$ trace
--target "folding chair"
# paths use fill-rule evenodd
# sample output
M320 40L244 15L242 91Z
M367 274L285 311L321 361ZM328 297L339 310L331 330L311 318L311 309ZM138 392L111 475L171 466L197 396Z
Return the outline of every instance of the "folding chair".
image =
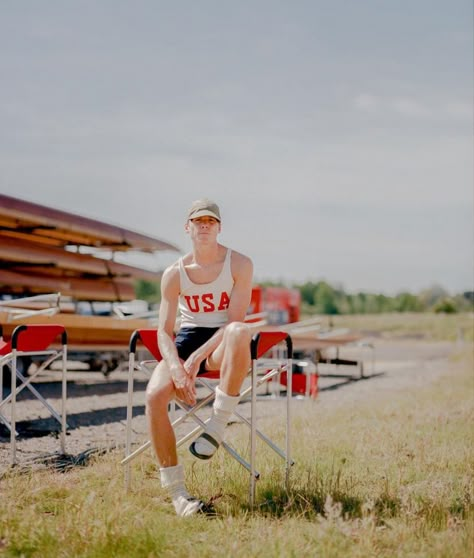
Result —
M256 453L256 440L257 436L285 461L285 483L288 490L290 468L294 463L290 455L291 395L287 397L286 414L286 446L284 451L277 446L257 428L257 418L256 407L258 387L284 371L287 373L287 381L289 385L289 394L291 394L292 368L292 338L284 331L269 331L256 334L252 339L250 348L251 354L251 385L241 392L241 401L250 394L251 398L250 421L235 409L234 415L250 428L250 457L248 462L224 440L222 447L248 471L250 476L249 499L252 508L255 500L255 483L261 474L255 469ZM158 346L156 329L141 329L134 332L131 336L129 350L128 399L127 409L125 458L120 463L125 466L125 478L127 490L130 485L130 462L151 445L150 440L132 452L131 447L134 371L139 370L151 372L151 367L162 359ZM207 389L210 393L198 401L195 406L189 406L176 399L176 404L185 412L179 418L172 418L172 425L174 429L189 418L198 423L196 427L177 441L177 448L197 436L205 429L206 423L199 418L198 411L212 402L215 396L214 388L209 380L219 379L219 371L210 371L197 377L196 384ZM282 343L286 344L286 357L282 359L262 359L262 366L258 360L273 347ZM139 340L156 360L136 362L137 344Z
M19 393L26 388L46 407L51 414L61 425L61 434L60 438L61 452L65 454L66 418L66 407L67 385L66 372L67 350L67 334L64 326L49 324L18 325L13 331L10 341L4 341L0 331L0 419L10 431L12 464L16 464L16 400ZM62 357L62 395L61 414L56 411L31 383L47 366ZM42 361L33 374L27 377L19 370L18 360L24 356L33 357L39 357ZM11 373L11 393L3 400L3 366L9 366ZM10 402L10 422L1 411ZM61 348L50 347L57 341L59 335L61 339Z

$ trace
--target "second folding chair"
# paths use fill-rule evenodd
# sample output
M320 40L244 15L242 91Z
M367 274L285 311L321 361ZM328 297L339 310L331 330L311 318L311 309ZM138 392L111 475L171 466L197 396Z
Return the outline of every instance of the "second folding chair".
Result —
M253 506L255 498L255 482L260 476L256 468L256 442L257 436L267 444L285 462L285 481L288 489L290 468L294 463L290 456L291 396L287 397L286 412L286 439L285 450L281 449L267 436L257 429L257 388L261 385L284 372L289 384L289 394L291 394L292 368L292 339L286 332L278 331L260 332L252 338L250 350L252 364L250 369L251 384L241 392L241 402L250 394L250 419L243 416L237 409L234 413L242 423L248 426L250 431L250 453L248 461L225 441L221 446L249 472L250 480L249 495L250 505ZM132 452L132 422L134 373L138 370L150 372L162 358L158 346L156 329L141 329L134 332L131 336L129 350L128 396L126 430L126 442L125 457L121 462L125 467L126 487L130 486L130 462L151 445L150 440ZM172 419L172 424L175 429L186 420L191 418L198 426L177 441L177 448L198 436L206 426L205 422L198 416L198 412L213 401L216 392L211 380L219 379L219 371L211 371L196 378L196 385L206 388L208 395L200 399L195 406L191 407L179 401L175 401L184 413L177 418ZM280 344L284 345L286 354L284 358L259 360L272 348ZM139 341L148 349L154 360L136 361L137 345Z
M26 388L46 407L51 414L61 424L61 434L60 438L61 452L65 454L66 420L66 408L67 386L66 368L67 360L67 334L64 326L53 324L31 324L29 325L20 325L15 328L9 341L4 340L0 331L0 419L10 432L11 450L11 458L12 464L16 464L16 420L16 405L17 395ZM52 363L60 358L62 363L61 410L59 414L32 384L33 380ZM26 371L21 371L19 366L20 360L25 357L34 357L39 359L40 363L32 375L27 376ZM11 390L9 395L3 399L3 366L10 368L11 382ZM10 404L10 421L3 410Z

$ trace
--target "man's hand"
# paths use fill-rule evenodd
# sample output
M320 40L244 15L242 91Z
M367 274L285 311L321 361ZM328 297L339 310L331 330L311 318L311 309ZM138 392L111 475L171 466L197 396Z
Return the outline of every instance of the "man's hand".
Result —
M195 377L187 372L184 366L180 366L172 369L171 372L172 379L175 389L176 397L180 400L189 405L196 405L196 400Z
M198 357L195 352L188 357L188 359L184 362L183 367L187 374L195 380L199 372L200 367L201 363L204 359L202 357Z

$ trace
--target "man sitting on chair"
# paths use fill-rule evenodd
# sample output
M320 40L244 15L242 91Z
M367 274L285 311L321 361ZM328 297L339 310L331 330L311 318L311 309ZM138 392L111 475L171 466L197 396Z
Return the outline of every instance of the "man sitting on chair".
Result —
M244 321L251 300L253 265L249 258L218 243L217 238L221 230L221 218L218 206L207 198L193 202L184 228L192 242L192 250L165 270L161 283L161 303L159 317L158 342L163 359L157 366L147 387L146 407L151 439L159 463L162 486L168 490L178 515L189 516L201 510L204 502L190 497L185 487L183 466L178 464L175 435L168 416L168 403L175 397L191 406L196 403L195 379L198 374L210 370L220 370L220 380L211 415L205 430L188 448L196 458L210 459L223 440L224 430L239 400L240 388L249 370L251 331ZM174 340L174 331L177 309L180 315L180 328Z

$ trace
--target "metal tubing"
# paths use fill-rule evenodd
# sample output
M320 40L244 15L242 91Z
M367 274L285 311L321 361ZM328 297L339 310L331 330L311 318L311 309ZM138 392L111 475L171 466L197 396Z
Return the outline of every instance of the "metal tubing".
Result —
M129 355L128 384L127 405L126 430L126 440L125 455L126 457L130 456L131 446L131 428L132 424L133 402L133 386L134 382L133 378L133 374L135 367L135 353L131 352ZM128 492L130 487L131 477L131 472L130 463L127 462L125 470L125 487Z
M187 414L181 416L172 423L173 427L177 426L187 418L192 416L200 409L208 403L214 398L214 392L206 380L198 377L197 379L207 388L213 392L196 405L191 412L189 408L183 405L182 406L177 402L180 407L185 410ZM136 457L148 449L151 445L151 441L148 441L131 453L130 454L131 446L132 445L126 446L126 457L121 462L122 465L127 465ZM279 373L279 369L275 368L264 375L262 379L259 380L257 385L261 385L266 381ZM251 386L241 393L241 399L253 390ZM183 441L179 440L178 446L182 445ZM200 431L203 428L198 427ZM128 416L128 408L127 410L127 418ZM127 426L128 424L128 417L127 419ZM127 437L128 435L128 429L127 431ZM132 389L132 394L133 392L133 386Z
M5 426L10 432L11 430L11 426L9 422L6 418L5 416L0 413L0 420ZM16 435L18 435L17 431L15 434Z
M275 444L265 434L264 435L260 429L256 429L256 435L263 441L276 453L283 459L286 460L287 456L285 452ZM251 422L245 417L236 411L234 411L234 414L245 423L251 428ZM292 460L291 465L295 464Z
M1 408L3 401L3 366L0 361L0 408ZM0 411L0 421L6 426L9 431L10 429L10 424L9 422ZM0 328L0 340L2 339L1 330Z
M290 472L290 468L294 463L291 457L291 421L292 401L293 397L292 392L292 358L288 358L287 379L287 405L286 428L286 451L285 474L285 479L286 489L288 493L289 488ZM308 376L307 381L308 383Z
M221 446L230 454L243 466L252 474L255 480L258 479L260 474L254 468L252 471L251 465L242 458L229 444L222 440ZM196 415L193 413L185 417L192 416L193 420L197 422L198 426L193 432L197 430L204 430L207 424L203 421ZM185 442L180 440L179 445Z
M25 378L20 372L16 371L16 377L22 381L21 386L17 387L15 381L15 391L17 396L20 393L26 388L28 388L34 396L39 398L44 404L50 410L47 403L44 403L44 399L39 393L31 384L38 374L44 370L45 366L42 365L38 370L28 378ZM0 403L0 409L5 405L11 401L13 391ZM59 355L56 351L54 358L48 359L47 364L51 364ZM61 422L61 420L58 413L55 417L57 421ZM17 350L17 357L25 354ZM12 371L13 369L13 362L12 364Z
M11 456L12 465L16 465L16 438L18 434L16 430L16 408L17 396L23 389L27 388L47 409L51 414L61 425L60 440L61 452L65 453L67 421L66 420L67 414L66 410L67 390L67 335L63 328L62 339L62 350L24 351L17 350L17 345L20 333L29 327L26 325L20 325L14 330L11 343L12 349L11 353L0 360L0 367L4 361L11 361L11 391L9 396L3 399L3 386L1 386L2 392L0 399L0 408L11 401L11 410L10 425L5 417L0 413L0 420L8 426L10 430ZM33 380L47 367L62 355L61 405L61 413L59 414L39 392L32 384ZM26 377L17 370L19 357L32 354L39 356L49 356L37 369L30 377ZM17 379L21 380L21 385L17 387Z
M26 386L35 396L50 412L53 417L62 425L62 417L49 403L39 392L36 388L29 383L32 379L26 379L21 373L17 372L17 377L23 382L29 382ZM16 400L16 394L22 390L20 389L15 391L15 402ZM13 396L12 401L13 403Z
M151 446L151 442L149 439L147 442L128 455L120 462L122 465L126 465L130 463L133 459L139 455Z
M28 388L35 396L39 395L38 391L30 384L43 369L47 366L53 362L60 355L56 350L53 355L51 355L51 351L44 351L40 354L48 354L52 356L44 362L29 378L24 377L21 373L17 371L13 372L14 368L12 362L12 373L17 375L20 380L22 380L22 384L18 387L16 387L16 381L15 384L15 391L17 396L24 388ZM12 391L9 396L2 400L0 404L0 408L9 402L12 398ZM25 354L29 354L26 352L16 351L17 358ZM61 421L58 414L55 418L56 418L60 423ZM41 399L45 400L40 396L39 397Z
M257 374L257 366L256 359L253 359L252 363L251 380L252 391L251 396L251 416L250 449L250 475L249 500L250 508L253 509L255 501L255 464L256 442L256 398L257 384L256 380Z
M11 429L10 433L11 451L11 460L13 466L16 462L16 406L16 375L17 357L17 353L16 349L13 349L12 354L11 388Z
M61 427L61 448L62 454L66 454L66 432L67 424L66 420L67 412L66 406L67 396L67 344L64 344L62 354L62 410L61 414L62 418Z
M183 415L177 419L172 423L173 428L188 418L194 415L198 410L204 406L213 399L213 394L210 395L197 404L192 410L188 410L185 406L181 407L180 403L177 401L178 405L188 413ZM151 441L149 440L133 452L127 455L121 462L122 465L125 465L131 461L140 454L151 446Z
M201 432L204 431L202 427L198 425L191 431L180 439L177 443L177 448L181 447L184 444L195 437Z

